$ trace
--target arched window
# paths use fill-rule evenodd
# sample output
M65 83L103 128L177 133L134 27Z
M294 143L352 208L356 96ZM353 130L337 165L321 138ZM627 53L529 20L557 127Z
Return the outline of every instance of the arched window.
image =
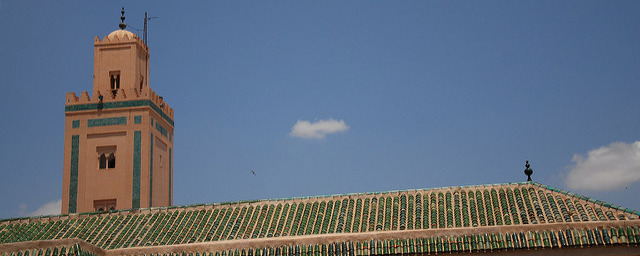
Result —
M104 153L102 154L100 154L99 159L99 169L106 169L107 167L107 159Z
M108 159L108 168L115 168L116 164L116 160L115 155L114 153L111 153L108 158L107 161Z
M110 75L110 82L111 90L114 96L116 95L117 91L120 87L120 71L111 71L109 75Z
M110 211L114 211L116 206L117 199L107 199L103 200L95 200L94 203L94 207L95 211L99 212Z
M142 76L140 76L140 79L139 90L142 91L144 83L144 77Z
M115 153L118 147L114 146L100 146L102 147L97 147L96 149L98 156L98 169L112 169L116 168L116 157Z

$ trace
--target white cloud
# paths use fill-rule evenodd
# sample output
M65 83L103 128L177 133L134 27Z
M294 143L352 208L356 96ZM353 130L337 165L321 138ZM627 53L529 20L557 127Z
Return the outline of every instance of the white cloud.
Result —
M61 198L60 200L54 201L53 201L46 203L33 212L28 215L32 216L53 215L59 215L61 212L61 202L62 204Z
M322 120L316 121L312 123L308 121L302 120L298 120L291 129L290 136L303 138L310 139L322 139L328 134L347 131L349 128L343 120L336 120L331 118L327 120Z
M26 215L28 206L23 202L24 203L21 203L18 207L19 211L18 212L19 216L22 216Z
M586 156L577 154L573 156L574 167L570 170L566 179L566 184L573 189L596 190L610 190L624 187L636 181L640 180L640 140L630 144L618 142L589 151Z

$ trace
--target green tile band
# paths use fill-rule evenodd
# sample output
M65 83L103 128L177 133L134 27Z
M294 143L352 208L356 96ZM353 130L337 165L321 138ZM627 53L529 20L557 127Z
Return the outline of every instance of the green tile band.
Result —
M133 180L132 209L140 208L140 189L141 167L141 131L134 131L134 144L133 167Z
M126 125L127 123L127 117L112 117L110 118L91 119L87 120L87 127L112 126L113 125Z
M150 169L149 174L150 178L149 189L149 207L152 207L152 203L153 187L153 143L154 137L153 133L151 133L150 140L150 164L149 162Z
M155 126L156 130L157 130L165 137L167 137L167 133L168 134L166 129L161 125L157 122L156 122Z
M172 191L171 193L172 183L172 150L173 149L169 148L169 180L168 187L169 195L168 199L169 205L172 205L171 199Z
M73 120L72 123L72 128L79 128L80 126L80 120Z
M73 135L71 145L71 152L70 175L69 200L69 205L68 207L69 213L77 213L77 199L78 177L78 170L79 148L79 135Z
M65 112L82 111L90 110L107 109L111 109L131 107L149 106L172 126L174 126L174 121L157 106L153 102L149 100L136 100L132 101L124 101L101 103L95 103L75 105L71 105L65 106Z

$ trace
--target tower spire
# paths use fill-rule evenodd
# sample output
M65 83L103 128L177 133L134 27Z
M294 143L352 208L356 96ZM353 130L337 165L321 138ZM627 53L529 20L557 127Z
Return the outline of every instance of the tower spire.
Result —
M533 171L530 167L529 161L527 160L525 165L526 169L525 168L524 172L528 177L527 181L532 181L531 176L533 172Z
M125 18L124 12L125 13L124 7L122 7L121 14L121 18L120 16L121 22L119 25L119 28L123 30L127 27L126 23L124 22Z

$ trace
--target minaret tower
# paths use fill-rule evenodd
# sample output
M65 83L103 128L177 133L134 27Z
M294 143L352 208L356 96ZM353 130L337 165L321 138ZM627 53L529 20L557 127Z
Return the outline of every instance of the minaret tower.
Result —
M73 213L141 208L172 205L173 164L172 159L173 148L174 114L172 109L157 95L149 87L149 48L134 34L126 29L123 7L119 29L112 32L101 40L97 36L94 41L94 70L92 95L83 91L79 97L74 93L67 93L65 105L65 130L63 176L62 214Z

